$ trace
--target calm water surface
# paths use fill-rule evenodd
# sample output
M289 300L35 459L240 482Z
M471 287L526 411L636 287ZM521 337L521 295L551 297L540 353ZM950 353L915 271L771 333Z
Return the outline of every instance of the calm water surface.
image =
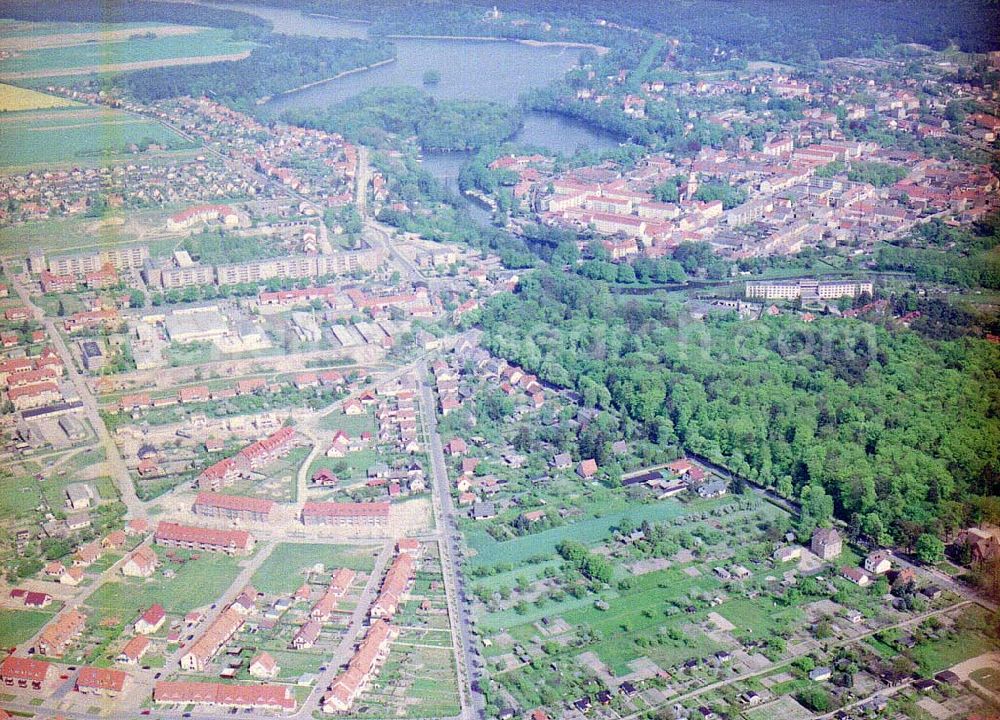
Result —
M395 62L275 98L265 106L276 114L288 109L323 107L352 97L369 88L398 85L418 87L440 99L473 99L512 103L525 91L550 84L578 63L581 52L578 48L539 47L504 41L393 39L398 50ZM618 141L614 137L560 116L529 112L521 130L512 138L513 142L534 145L569 155L579 147L601 150L615 147ZM367 37L366 24L335 18L308 16L293 10L236 3L219 4L205 3L254 13L271 21L277 32L326 37ZM443 182L456 190L459 170L469 157L467 153L427 153L424 160L425 167ZM422 85L423 74L429 70L439 72L440 82L432 86ZM489 215L481 210L475 214L481 220Z

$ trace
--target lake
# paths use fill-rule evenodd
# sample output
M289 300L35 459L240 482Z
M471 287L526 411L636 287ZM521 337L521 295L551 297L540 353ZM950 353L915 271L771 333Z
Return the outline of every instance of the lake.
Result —
M399 85L418 87L435 97L443 99L474 99L514 104L522 93L533 88L542 87L560 78L578 62L582 51L578 48L527 45L510 41L392 38L397 50L397 61L275 98L264 106L276 114L288 109L322 107L345 100L369 88ZM615 137L561 116L539 113L527 113L522 129L511 140L517 143L534 145L570 155L580 146L600 151L618 146ZM367 37L366 24L337 18L304 15L294 10L237 3L211 5L254 13L271 21L276 32L327 37ZM455 189L459 170L470 155L457 153L428 153L424 160L425 167L443 182ZM422 77L430 69L441 75L438 84L424 86ZM488 214L474 213L480 219Z

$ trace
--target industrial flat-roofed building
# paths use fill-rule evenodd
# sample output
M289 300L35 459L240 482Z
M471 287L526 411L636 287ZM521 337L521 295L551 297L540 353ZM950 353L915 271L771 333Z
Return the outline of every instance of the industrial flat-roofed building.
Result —
M165 317L164 324L168 338L173 342L184 343L212 340L226 336L229 332L228 322L215 305L198 307L172 312Z

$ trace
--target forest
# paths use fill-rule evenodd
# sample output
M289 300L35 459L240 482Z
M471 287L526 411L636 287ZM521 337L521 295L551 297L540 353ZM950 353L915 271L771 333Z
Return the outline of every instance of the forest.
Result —
M781 0L742 0L736 3L719 0L693 0L683 3L667 3L651 0L513 0L503 3L503 16L499 22L485 17L494 4L493 0L462 0L445 4L423 0L399 0L390 4L341 0L336 8L339 15L373 21L373 33L428 34L469 34L542 39L553 39L553 29L567 27L569 39L615 44L629 42L629 34L608 32L614 24L659 32L688 41L698 37L698 45L707 49L705 60L711 60L717 47L724 57L735 53L747 59L764 59L799 63L840 56L879 53L896 43L921 43L941 50L953 42L965 51L978 52L998 48L998 38L991 20L994 4L986 0L959 0L943 3L927 0L816 0L792 3ZM329 11L325 0L295 0L293 4L311 11ZM536 21L511 25L511 18L518 17ZM273 4L289 5L277 0L268 0ZM544 21L554 27L547 31Z
M487 145L500 143L515 133L521 126L522 118L520 109L493 102L466 100L438 100L416 88L402 87L371 88L353 98L324 110L305 109L286 112L282 119L295 125L338 132L352 140L382 148L389 143L385 132L405 137L416 136L422 148L429 151L474 150Z
M618 436L654 444L669 453L695 452L805 505L807 522L822 522L831 511L848 523L855 534L878 542L903 541L923 528L946 536L990 507L986 496L1000 494L1000 346L975 339L933 340L911 331L859 321L821 317L811 324L789 314L748 323L726 315L695 322L663 295L644 298L612 295L606 283L552 270L538 270L524 278L516 294L493 297L479 317L486 347L553 384L577 390L587 404L604 410L611 419L597 424L599 437L580 437L594 453Z
M330 78L342 72L393 58L396 49L389 42L346 38L329 39L261 33L255 40L262 43L244 60L217 62L190 66L162 67L130 72L123 79L129 92L141 101L148 102L183 95L216 97L245 110L253 107L258 100L293 89L308 83Z

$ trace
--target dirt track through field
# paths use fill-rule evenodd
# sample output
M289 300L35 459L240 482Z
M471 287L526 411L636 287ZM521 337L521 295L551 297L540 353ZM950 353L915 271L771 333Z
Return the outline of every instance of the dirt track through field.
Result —
M237 53L195 57L172 58L126 63L116 63L93 65L80 67L8 73L0 74L0 80L19 80L36 78L84 75L95 73L105 73L122 72L160 67L192 65L223 61L232 61L244 59L250 55L250 50Z
M36 35L13 36L0 39L0 49L12 51L26 51L49 48L77 46L92 42L102 43L127 41L133 37L151 33L159 37L185 35L201 32L204 28L191 26L170 25L144 28L133 28L81 33L59 33Z

